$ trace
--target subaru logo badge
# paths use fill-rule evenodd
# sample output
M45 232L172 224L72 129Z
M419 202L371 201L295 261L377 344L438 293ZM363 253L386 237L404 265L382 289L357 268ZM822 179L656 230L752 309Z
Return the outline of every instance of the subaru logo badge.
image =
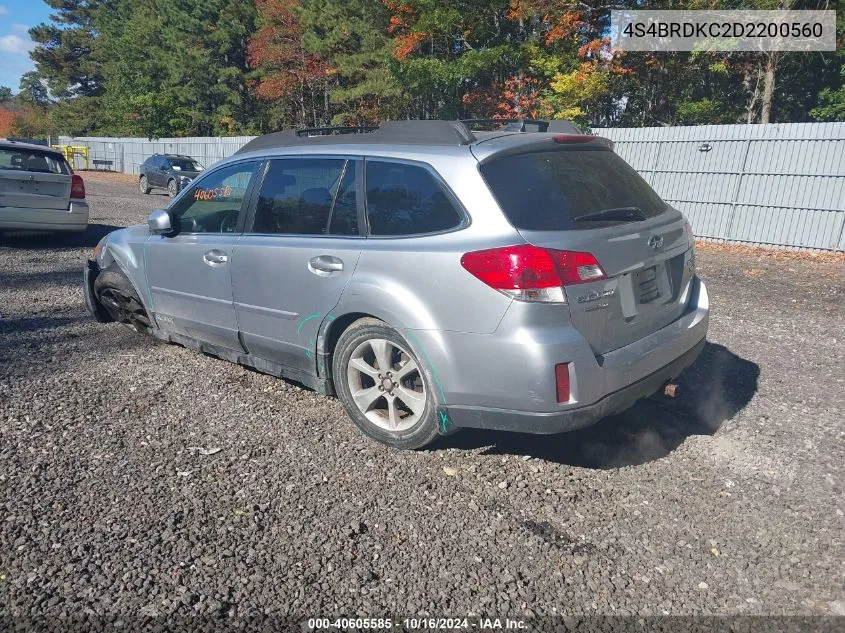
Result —
M654 250L659 250L663 245L663 236L653 235L647 241L648 246Z

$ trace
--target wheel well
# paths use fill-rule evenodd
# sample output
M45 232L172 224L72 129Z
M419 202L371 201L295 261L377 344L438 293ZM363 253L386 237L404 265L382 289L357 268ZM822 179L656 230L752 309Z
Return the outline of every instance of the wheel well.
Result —
M325 361L324 370L319 371L327 381L327 395L336 395L336 389L334 385L332 369L333 365L333 356L338 342L343 333L355 322L360 319L367 318L377 319L379 318L367 313L360 313L356 312L342 315L332 320L328 327L325 343L323 349L323 357Z
M324 349L327 357L327 373L331 374L331 360L340 337L349 326L356 321L362 318L378 318L366 313L349 313L336 318L331 323L329 327Z

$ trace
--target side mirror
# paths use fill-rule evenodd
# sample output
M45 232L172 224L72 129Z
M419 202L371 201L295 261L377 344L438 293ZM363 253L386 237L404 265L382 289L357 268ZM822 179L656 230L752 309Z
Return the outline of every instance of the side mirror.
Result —
M173 232L171 218L169 212L163 209L156 209L149 214L148 219L148 226L151 234L162 234L166 235Z

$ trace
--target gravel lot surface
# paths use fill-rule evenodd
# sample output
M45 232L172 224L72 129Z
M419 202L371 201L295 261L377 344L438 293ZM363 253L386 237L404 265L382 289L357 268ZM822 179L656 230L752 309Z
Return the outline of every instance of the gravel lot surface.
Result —
M261 614L279 618L321 615L742 614L845 614L845 495L845 263L701 247L698 263L714 304L709 343L699 361L683 375L676 398L654 397L590 429L553 437L466 431L442 440L433 451L397 452L365 439L347 419L338 401L250 370L89 319L83 305L81 270L88 253L105 231L140 221L167 197L141 195L130 177L86 174L93 224L83 237L0 237L0 613L19 622L84 614L133 623L200 614L214 619Z

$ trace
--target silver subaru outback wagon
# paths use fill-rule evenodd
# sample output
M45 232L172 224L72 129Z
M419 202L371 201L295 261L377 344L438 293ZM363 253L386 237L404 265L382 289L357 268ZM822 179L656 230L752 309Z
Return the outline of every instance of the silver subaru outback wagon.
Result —
M456 429L468 427L551 434L586 426L655 392L693 362L705 344L709 310L707 289L695 273L694 241L690 225L615 153L609 141L548 122L520 122L482 133L458 121L404 121L338 134L336 128L279 132L260 137L205 172L165 208L150 213L148 224L113 231L98 244L84 271L87 309L101 322L121 321L135 329L338 396L354 423L370 437L399 448L419 448Z

